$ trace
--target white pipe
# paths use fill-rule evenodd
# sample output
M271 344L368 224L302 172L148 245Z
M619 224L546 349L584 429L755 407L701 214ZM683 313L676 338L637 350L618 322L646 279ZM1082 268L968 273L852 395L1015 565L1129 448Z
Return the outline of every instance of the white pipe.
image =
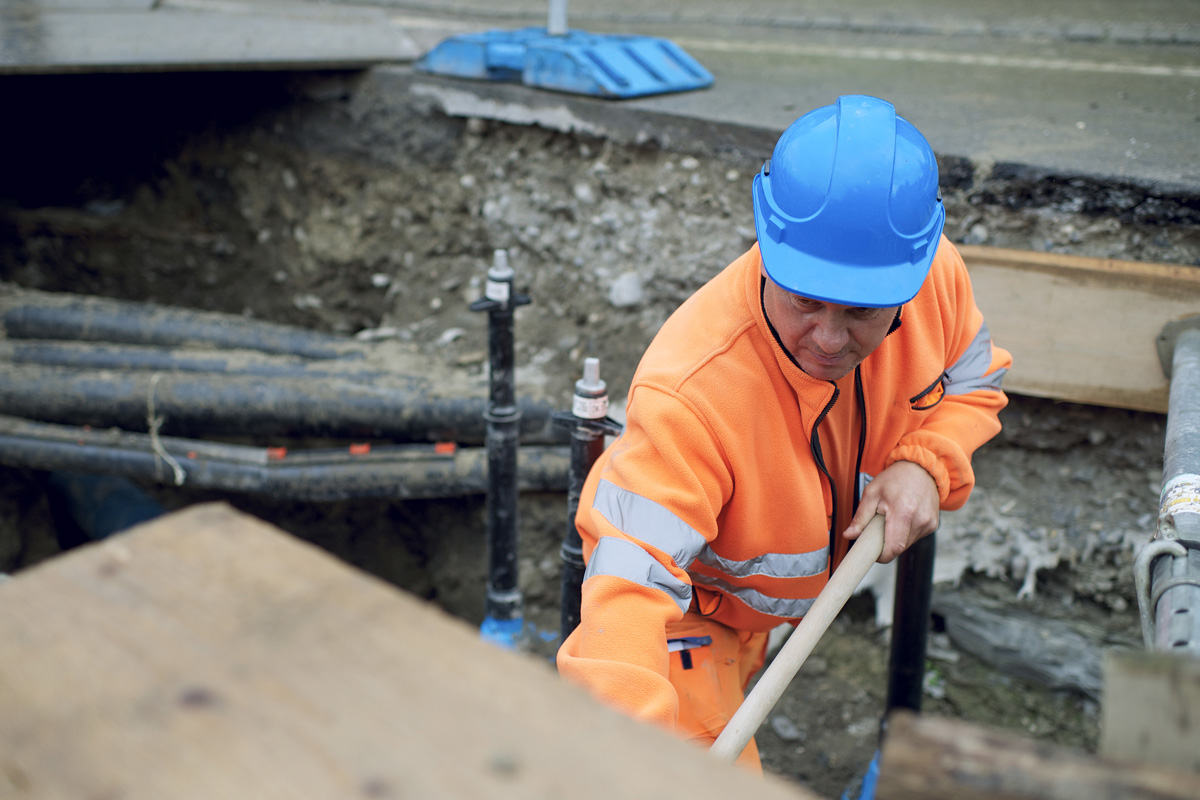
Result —
M547 30L548 34L556 36L565 36L568 30L567 23L567 0L549 0L549 8Z

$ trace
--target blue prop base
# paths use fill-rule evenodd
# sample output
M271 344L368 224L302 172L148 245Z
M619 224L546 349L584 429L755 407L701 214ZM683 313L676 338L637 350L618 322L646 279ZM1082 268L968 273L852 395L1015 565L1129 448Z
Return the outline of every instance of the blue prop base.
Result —
M879 758L880 754L876 752L869 765L865 774L862 779L858 796L851 796L854 786L843 793L841 800L874 800L879 771Z
M481 636L484 640L508 649L516 649L525 624L521 618L506 620L497 620L488 616L481 625Z
M519 83L536 88L615 99L620 99L703 88L713 84L713 76L683 49L666 39L638 35L600 34L571 30L562 35L550 35L546 28L533 27L515 30L497 30L451 37L440 43L414 65L417 69L426 72L464 78Z

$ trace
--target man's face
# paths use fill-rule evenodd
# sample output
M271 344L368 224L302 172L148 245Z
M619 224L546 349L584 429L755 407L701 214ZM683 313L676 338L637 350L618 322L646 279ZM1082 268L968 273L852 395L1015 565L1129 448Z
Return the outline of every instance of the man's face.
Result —
M854 307L825 302L793 294L781 288L768 279L764 288L764 304L767 315L784 345L804 371L817 379L836 380L849 373L883 342L896 314L897 307L881 308Z

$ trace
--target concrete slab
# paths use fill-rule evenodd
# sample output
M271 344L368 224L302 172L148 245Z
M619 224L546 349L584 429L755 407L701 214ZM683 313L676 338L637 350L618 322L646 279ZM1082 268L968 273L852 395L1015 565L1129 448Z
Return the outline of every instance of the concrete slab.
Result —
M382 62L410 61L420 53L413 41L380 10L372 8L343 8L304 2L272 3L213 2L209 0L167 0L147 9L141 0L117 0L102 6L100 0L26 0L0 13L0 75L92 71L251 68L292 69L363 67Z

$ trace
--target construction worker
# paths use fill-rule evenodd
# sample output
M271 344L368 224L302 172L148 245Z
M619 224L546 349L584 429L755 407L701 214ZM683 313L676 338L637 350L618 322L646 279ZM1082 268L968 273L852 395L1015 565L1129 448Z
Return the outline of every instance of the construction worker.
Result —
M763 664L770 629L802 618L852 543L875 514L886 514L882 562L890 561L938 526L939 509L958 509L974 485L971 454L1000 430L998 415L1007 401L999 386L1012 358L992 344L959 252L946 238L935 156L923 135L882 99L848 95L798 118L782 135L752 185L757 243L684 302L665 323L645 353L630 386L624 431L595 463L583 490L576 519L587 561L579 625L559 648L559 672L612 706L706 746L713 742L744 698L745 685ZM752 741L738 761L760 770L757 749Z

